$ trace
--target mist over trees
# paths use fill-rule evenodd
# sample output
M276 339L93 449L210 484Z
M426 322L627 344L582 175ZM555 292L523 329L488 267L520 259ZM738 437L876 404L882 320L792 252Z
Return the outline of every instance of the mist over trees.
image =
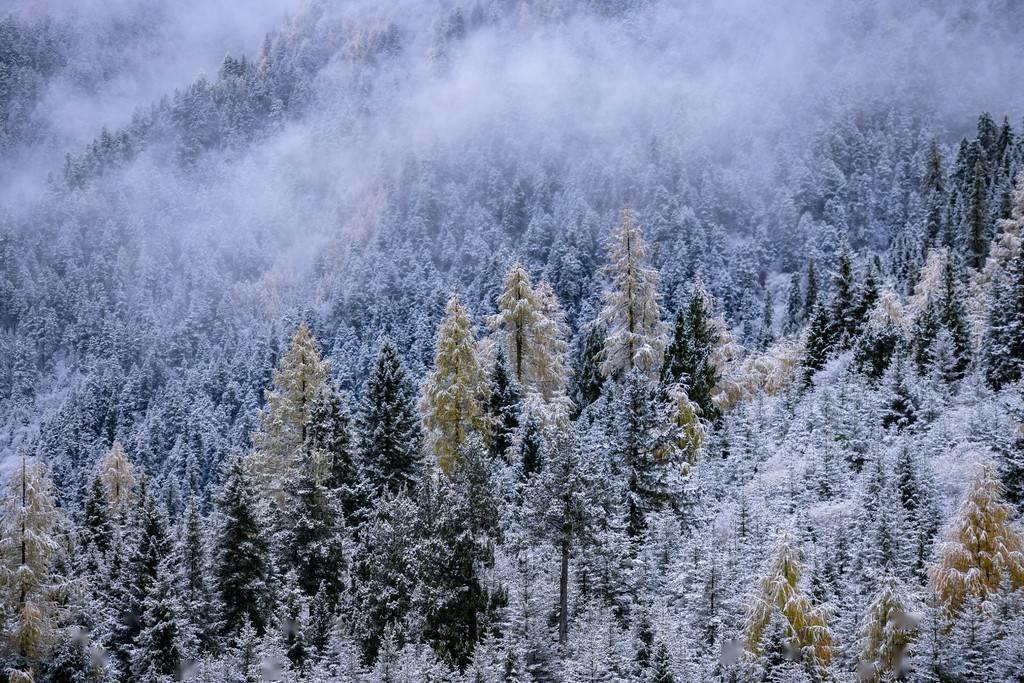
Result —
M736 3L714 7L685 2L264 2L218 10L156 2L38 6L23 0L0 23L0 681L20 681L863 681L1020 681L1024 671L1024 105L1019 88L1022 10L1013 3Z

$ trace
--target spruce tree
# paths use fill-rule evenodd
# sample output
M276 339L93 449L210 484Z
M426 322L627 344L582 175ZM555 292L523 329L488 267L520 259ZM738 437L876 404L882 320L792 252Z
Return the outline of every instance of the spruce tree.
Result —
M361 476L372 496L384 491L396 492L401 489L414 487L419 477L423 437L415 401L415 391L401 363L393 342L385 339L382 343L373 369L367 381L356 423L356 432Z
M775 338L774 333L774 305L772 297L771 290L766 288L762 316L761 327L758 333L757 344L759 348L765 349L772 344Z
M599 322L594 322L587 327L583 333L582 340L575 358L574 369L572 375L571 396L576 408L581 411L596 401L600 396L604 381L604 377L601 372L601 359L604 355L605 335L605 327Z
M803 319L810 320L814 312L815 308L819 303L819 295L816 269L813 261L809 261L806 274L806 286L803 310Z
M519 426L519 417L521 397L520 389L509 371L508 363L503 350L500 346L496 353L489 379L489 398L486 405L486 410L491 424L490 431L492 436L491 443L492 454L499 457L505 457L513 442L514 436Z
M259 634L265 633L268 623L272 595L270 583L271 578L270 541L266 530L265 513L261 507L253 480L241 458L236 457L227 462L224 484L218 496L213 538L212 587L216 596L216 612L219 632L225 636L236 636L248 624Z
M320 479L314 462L308 460L300 468L295 480L293 496L286 509L289 548L288 557L299 588L310 598L322 590L333 605L345 587L347 571L345 547L346 543L344 510L339 496Z
M988 210L986 202L987 192L987 165L982 157L975 162L973 173L973 179L970 189L965 224L966 233L964 239L967 263L971 267L975 269L981 269L984 264L989 243L988 226Z
M836 272L833 278L833 288L829 314L832 328L831 336L841 348L846 348L851 344L857 333L857 286L853 275L852 257L847 243L843 242L837 256Z
M917 620L913 613L913 608L904 588L893 575L887 574L880 580L879 587L868 608L859 632L860 670L863 680L878 681L902 678L906 673L905 653L916 635Z
M352 422L346 402L330 382L325 381L312 406L305 441L305 459L312 459L317 479L333 492L342 506L348 519L352 519L359 506L359 473L355 456L355 447L352 436Z
M1024 249L1018 249L1017 254L1010 262L993 290L987 327L982 346L986 379L995 390L1024 378Z
M686 309L677 314L670 344L667 351L661 379L662 384L680 384L685 387L688 397L700 407L700 414L709 421L717 420L719 411L713 400L713 392L720 379L719 370L713 358L719 343L719 335L711 318L711 301L700 282L694 285Z
M785 333L790 334L798 330L804 319L803 310L803 293L801 287L801 277L799 272L793 272L791 276L787 295Z

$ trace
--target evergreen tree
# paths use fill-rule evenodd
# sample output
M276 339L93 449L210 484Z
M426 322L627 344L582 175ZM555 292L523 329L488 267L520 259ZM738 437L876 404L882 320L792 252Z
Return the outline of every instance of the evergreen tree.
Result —
M297 328L288 350L281 358L273 375L274 389L265 391L266 406L260 413L261 428L251 436L256 452L252 462L259 487L279 505L284 503L286 482L294 473L300 460L302 448L306 441L310 417L317 398L329 373L329 363L322 359L318 343L304 321Z
M788 334L790 334L797 331L804 319L803 310L803 293L801 287L801 277L798 272L794 272L791 276L790 283L787 294L786 315L786 322L783 330Z
M331 604L335 604L345 585L346 565L344 511L338 495L318 478L315 462L308 461L302 465L296 478L293 496L286 511L289 543L288 557L299 588L310 598L320 591L324 592Z
M536 484L528 489L528 517L532 522L539 538L548 543L556 550L560 563L559 576L558 643L567 643L569 618L569 562L574 553L593 541L597 524L604 512L600 509L601 485L594 463L581 450L576 434L570 429L554 431L545 442L544 466L536 480Z
M982 347L985 365L985 376L989 384L997 389L1024 377L1024 249L1018 249L1017 253L1007 266L1002 277L997 283L993 291L987 328Z
M496 353L489 380L489 399L486 405L486 409L491 425L491 451L495 456L504 457L512 445L515 433L518 429L521 395L519 387L509 372L508 363L503 350L500 346Z
M174 556L168 555L158 562L153 581L143 600L139 631L131 658L131 671L136 680L156 680L178 674L182 665L186 649L187 627L183 622L181 612L181 598L177 581L178 575Z
M823 368L835 344L834 331L828 313L825 308L819 305L815 307L810 316L810 325L808 330L804 360L804 365L807 371L808 382L813 373Z
M227 636L238 635L247 624L258 634L265 633L268 622L272 596L270 583L271 573L268 536L266 532L265 515L258 500L254 484L242 460L236 457L227 462L224 484L217 500L216 522L213 537L214 553L211 576L216 598L218 626L221 634Z
M448 301L444 318L438 330L433 370L423 383L420 407L427 436L428 445L436 457L440 468L448 473L454 465L460 450L472 433L489 436L484 404L488 394L486 378L479 361L476 337L467 311L454 295Z
M348 519L352 519L359 506L359 474L354 452L351 419L347 404L331 384L325 381L312 406L305 440L306 458L313 460L317 480L325 485L337 498Z
M719 342L719 336L711 318L711 302L700 282L693 287L686 310L677 313L671 342L667 351L661 379L663 384L679 384L685 387L688 397L699 406L701 415L706 419L713 421L719 417L719 411L712 398L714 390L720 379L719 370L714 358Z
M572 388L571 392L574 405L581 411L596 401L600 396L604 381L601 371L601 360L604 356L605 336L605 327L599 322L595 322L587 327L582 337L582 341L577 352L572 377Z
M612 233L609 248L609 263L604 272L611 281L611 287L606 293L600 319L608 328L601 371L605 377L620 377L635 368L651 376L661 363L665 344L665 326L661 319L658 288L659 276L658 271L644 266L648 249L630 207L623 208L620 226Z
M214 630L210 623L209 612L213 596L209 585L208 572L209 565L205 541L205 529L200 515L198 502L193 497L188 503L182 519L174 554L177 565L181 595L181 617L195 638L194 648L205 649L211 644Z
M128 458L120 442L115 440L110 450L99 463L99 477L102 482L108 506L115 518L123 520L128 513L134 501L134 494L137 483L137 478L134 467Z
M807 281L803 309L803 318L807 320L811 319L814 312L815 308L819 303L819 295L816 269L813 261L809 261L807 266L806 281Z
M361 475L371 494L376 495L385 490L395 492L403 488L412 488L418 480L421 459L422 435L419 416L416 408L414 389L400 361L394 345L388 340L383 340L373 369L367 381L356 423L356 429Z
M837 256L836 272L833 278L833 289L829 315L832 328L831 336L841 348L847 348L857 334L857 308L856 283L854 279L851 253L847 244L843 242Z
M102 553L108 550L112 541L114 530L101 477L97 475L91 479L89 489L83 507L83 519L82 523L85 542L91 544Z
M986 204L988 168L983 158L979 158L975 163L965 219L966 234L964 238L967 262L969 266L975 269L981 269L984 264L989 243L988 226L988 209Z
M770 289L766 288L764 304L762 316L761 328L758 333L757 343L759 348L764 349L771 345L774 340L774 305Z

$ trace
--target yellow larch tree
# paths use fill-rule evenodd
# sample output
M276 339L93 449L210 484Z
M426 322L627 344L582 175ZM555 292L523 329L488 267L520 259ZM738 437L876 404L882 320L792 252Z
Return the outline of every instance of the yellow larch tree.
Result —
M114 515L122 518L131 509L138 480L134 467L119 441L115 440L111 448L98 463L98 474L102 484L107 505Z
M433 370L423 383L420 407L429 448L437 458L439 467L446 473L450 472L466 439L473 432L488 436L487 417L484 411L484 401L487 394L487 379L479 358L479 350L472 323L467 312L457 297L453 296L448 300L445 316L438 329Z

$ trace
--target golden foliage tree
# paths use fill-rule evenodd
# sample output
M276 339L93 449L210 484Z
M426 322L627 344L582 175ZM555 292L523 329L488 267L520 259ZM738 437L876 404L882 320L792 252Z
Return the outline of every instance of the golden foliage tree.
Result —
M313 405L329 374L330 364L322 358L318 343L304 321L297 327L288 350L281 359L273 375L274 388L265 392L266 407L260 412L261 428L251 436L256 449L253 466L260 488L280 504L284 500L284 483L297 469Z
M56 504L52 483L41 464L36 459L23 457L8 482L2 502L2 517L0 521L0 577L4 591L5 611L13 617L8 621L5 634L12 649L25 658L38 660L44 656L51 640L56 606L54 594L58 586L52 571L53 563L62 549L60 534L66 523Z
M928 570L931 587L948 612L957 612L968 599L982 604L997 590L1004 579L1015 588L1024 587L1024 542L1020 531L1014 524L1014 508L1003 500L1003 487L993 467L987 464L981 467L967 488L963 501L946 528L943 541L939 547L937 560Z
M467 312L456 296L448 300L445 316L438 329L433 370L423 384L420 404L428 445L437 458L441 470L449 473L456 460L460 449L470 434L474 432L487 436L487 419L484 409L484 400L487 394L487 379L478 355L479 351L473 327Z
M111 448L99 463L99 476L102 484L107 505L115 515L123 517L130 508L134 500L135 490L138 481L135 469L119 441L115 440Z
M774 614L781 616L785 637L791 650L796 651L822 672L828 665L833 655L833 636L827 624L827 614L823 608L814 606L798 585L802 569L798 550L789 534L785 534L781 539L775 554L768 564L747 608L744 626L744 644L748 653L755 656L761 656L765 636Z

